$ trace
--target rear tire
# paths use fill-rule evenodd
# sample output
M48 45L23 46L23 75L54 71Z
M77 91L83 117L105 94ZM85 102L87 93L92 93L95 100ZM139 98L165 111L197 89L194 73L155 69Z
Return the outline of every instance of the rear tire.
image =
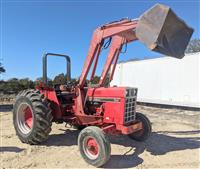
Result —
M34 144L38 144L47 140L49 134L51 130L52 122L53 117L52 116L50 107L46 99L41 95L39 91L31 90L25 90L20 92L17 96L16 101L14 105L13 112L13 122L16 133L18 137L23 143Z
M78 144L80 153L84 160L91 165L96 166L94 167L99 167L103 165L109 160L111 151L110 142L108 138L105 134L100 128L94 126L90 126L88 127L87 127L81 131L78 137Z
M152 130L151 124L149 120L144 114L138 113L136 115L136 120L140 121L141 122L142 122L143 129L136 132L132 133L128 135L131 139L138 141L144 141L148 139L151 134Z

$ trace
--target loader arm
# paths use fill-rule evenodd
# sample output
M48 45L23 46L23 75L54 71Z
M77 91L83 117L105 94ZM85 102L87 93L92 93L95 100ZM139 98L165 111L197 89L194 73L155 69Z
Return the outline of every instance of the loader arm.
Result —
M95 61L90 80L91 79L92 79L95 73L96 67L100 53L103 43L106 38L113 37L112 43L105 66L104 66L101 78L102 79L99 84L102 85L105 79L107 73L115 56L117 56L117 50L120 50L121 46L124 42L129 42L135 40L136 40L135 31L135 29L137 25L137 20L133 20L123 19L123 20L112 23L106 24L96 29L93 34L89 49L80 78L79 84L80 88L84 88L86 78L88 74L92 64L95 58Z
M151 8L141 15L139 19L132 20L128 19L123 19L119 21L109 23L102 26L98 28L94 31L90 46L83 69L82 73L80 77L79 86L82 89L85 83L86 78L93 62L95 57L95 61L90 80L92 79L95 73L96 68L101 49L105 39L108 38L112 38L112 43L105 66L104 66L99 85L102 86L105 80L106 75L114 59L114 69L121 49L121 46L125 43L131 42L138 39L138 40L146 45L146 47L153 51L180 59L184 57L184 52L191 37L193 32L193 29L189 27L186 23L175 14L170 7L160 4L156 4Z
M114 73L118 58L122 48L123 44L126 44L136 40L138 40L144 44L151 50L173 57L181 59L184 55L184 52L191 37L193 32L193 29L186 25L186 23L181 19L172 11L170 7L161 4L157 4L151 8L141 15L139 19L129 20L131 19L124 19L106 24L96 29L93 34L89 49L83 68L79 81L77 88L78 92L77 102L77 106L76 106L78 114L84 114L84 105L87 98L87 90L88 89L84 90L86 79L91 68L92 64L94 65L91 71L91 75L90 80L94 77L100 53L102 48L104 44L105 39L109 38L111 39L111 43L108 55L99 82L98 87L103 87L105 83L106 77L110 68L113 62L113 68L110 77L111 81Z

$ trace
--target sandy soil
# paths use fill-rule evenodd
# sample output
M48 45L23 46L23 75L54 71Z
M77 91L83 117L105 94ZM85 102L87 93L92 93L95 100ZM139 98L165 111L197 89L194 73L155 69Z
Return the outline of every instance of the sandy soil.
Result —
M138 106L138 110L148 116L152 122L153 132L150 138L145 142L139 143L130 139L126 136L114 136L110 137L112 145L112 152L110 160L104 167L107 168L139 168L137 169L147 168L200 168L200 144L199 140L200 136L200 128L199 123L200 115L200 111L190 111L174 109L166 109L154 108L142 106ZM15 133L12 123L12 113L5 110L1 110L0 115L0 129L1 133L0 156L0 168L85 168L92 167L85 163L78 152L77 141L78 131L66 128L64 124L58 125L54 124L49 138L47 142L37 146L31 146L20 142Z

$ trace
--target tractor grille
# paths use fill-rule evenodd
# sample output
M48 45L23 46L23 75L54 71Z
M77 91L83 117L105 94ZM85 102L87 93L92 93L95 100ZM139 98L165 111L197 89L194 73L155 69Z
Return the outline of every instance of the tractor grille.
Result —
M135 119L136 111L136 107L137 89L134 88L130 89L126 89L129 90L126 95L125 101L126 99L125 108L124 119L124 123L128 123L134 121Z

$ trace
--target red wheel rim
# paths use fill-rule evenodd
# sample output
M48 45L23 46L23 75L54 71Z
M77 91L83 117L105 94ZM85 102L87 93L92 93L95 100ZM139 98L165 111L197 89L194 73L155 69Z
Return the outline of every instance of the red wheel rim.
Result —
M20 104L17 110L17 124L19 129L23 134L27 134L32 130L33 124L33 111L31 106L27 103L24 102Z
M136 132L135 131L135 135L139 136L138 137L143 135L144 133L144 124L142 122L142 129Z
M96 159L98 157L99 153L99 145L95 138L91 137L87 137L84 139L84 143L83 145L84 151L88 158L89 157L91 159Z
M32 128L33 122L32 110L28 105L24 110L24 117L26 125L30 128Z

